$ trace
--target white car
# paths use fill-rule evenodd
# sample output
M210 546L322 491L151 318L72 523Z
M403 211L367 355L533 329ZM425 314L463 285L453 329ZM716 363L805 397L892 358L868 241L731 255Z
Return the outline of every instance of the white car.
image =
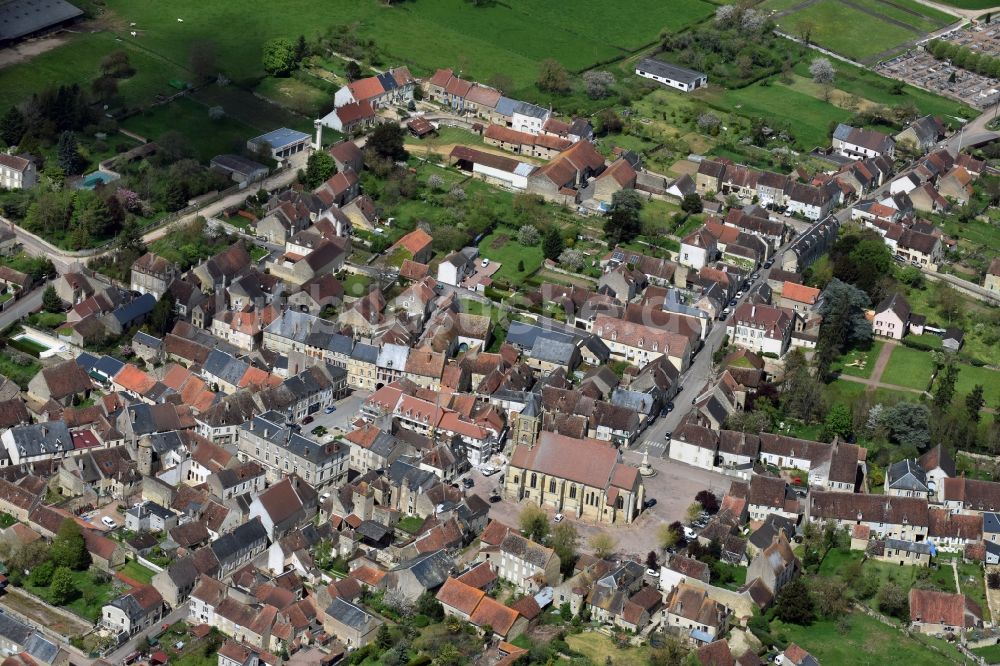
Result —
M484 268L488 267L490 260L487 258L483 258L481 265Z
M106 517L102 517L101 521L107 528L112 529L116 529L117 525L116 521L109 517L105 516Z
M554 518L554 523L559 523L563 521L565 517L562 513L557 513Z
M689 540L697 538L697 534L694 530L687 526L684 526L683 529L685 538Z
M655 569L647 569L646 571L646 575L652 578L658 578L659 576L659 571Z

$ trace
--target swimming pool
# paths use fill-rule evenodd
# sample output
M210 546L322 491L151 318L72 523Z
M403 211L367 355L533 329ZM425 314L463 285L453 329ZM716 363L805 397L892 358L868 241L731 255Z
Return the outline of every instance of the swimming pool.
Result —
M62 342L48 336L39 335L30 331L26 331L17 335L12 339L27 342L38 351L38 356L43 359L67 352L70 347Z
M85 175L80 185L80 189L93 190L98 184L106 184L117 179L117 175L101 171L96 171Z

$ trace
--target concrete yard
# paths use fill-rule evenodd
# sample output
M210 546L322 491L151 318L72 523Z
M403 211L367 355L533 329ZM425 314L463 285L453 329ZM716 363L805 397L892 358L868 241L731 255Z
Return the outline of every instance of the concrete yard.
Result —
M660 526L679 520L683 521L687 507L694 501L694 497L700 490L709 489L721 499L728 489L732 479L710 471L688 466L669 459L650 456L650 464L657 472L656 476L644 479L647 497L657 499L656 505L642 513L632 525L596 525L589 522L572 520L577 528L580 538L579 550L590 551L589 541L595 534L603 532L612 536L618 544L618 553L643 560L650 550L660 550L657 541ZM506 500L490 505L490 517L514 527L518 526L519 516L524 504ZM473 491L486 498L501 484L502 473L485 478L477 469L468 474L476 482ZM642 454L628 450L624 455L626 462L638 465L642 460ZM548 513L554 516L555 512L547 508Z

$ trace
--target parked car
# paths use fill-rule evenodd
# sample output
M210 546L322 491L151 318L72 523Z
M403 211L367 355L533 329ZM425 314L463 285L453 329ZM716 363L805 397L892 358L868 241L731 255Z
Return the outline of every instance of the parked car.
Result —
M101 520L102 524L103 524L109 529L114 529L118 526L115 520L107 516L103 516Z
M465 488L471 488L475 485L473 479L467 477L462 479L462 483Z
M325 414L330 414L336 411L336 407L332 405L330 405L324 409Z
M691 540L697 538L697 534L691 527L685 526L683 528L684 536L686 539Z
M489 502L492 503L497 503L501 501L502 499L500 495L496 494L489 496Z
M484 268L488 267L490 260L487 258L483 258L481 265Z
M736 306L738 301L736 300L738 299L734 298L730 300L728 305L731 307L735 307Z
M665 437L665 441L670 441L672 436L672 431L667 431L665 434L664 439Z
M770 257L764 264L764 269L768 269L772 267L774 263L774 259Z
M646 575L652 578L658 578L659 576L659 571L655 569L647 569L646 571Z
M651 508L657 504L657 502L656 498L649 498L651 499L647 499L644 503L645 508Z
M564 514L558 513L557 513L554 518L554 523L558 523L562 522L565 518Z
M674 409L674 404L672 401L668 401L665 406L665 409L668 413Z

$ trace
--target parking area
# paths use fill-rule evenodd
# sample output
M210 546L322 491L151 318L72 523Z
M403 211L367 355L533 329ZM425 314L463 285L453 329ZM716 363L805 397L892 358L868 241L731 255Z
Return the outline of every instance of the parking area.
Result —
M102 519L107 517L113 520L116 528L122 528L125 523L125 516L117 510L119 505L117 502L112 502L100 508L81 515L80 518L88 522L93 529L100 531L110 531L111 528L103 523Z
M686 510L698 492L707 489L721 499L728 490L732 479L726 476L666 459L650 456L649 463L657 472L656 476L644 478L647 498L657 500L654 506L642 512L637 520L629 525L600 525L567 517L576 527L580 538L579 549L583 552L590 552L589 540L597 533L607 533L617 542L617 553L642 560L650 550L658 550L658 533L661 525L684 520ZM490 505L490 517L517 528L523 504L505 499ZM485 478L477 469L469 474L476 482L472 491L486 498L501 484L501 474ZM642 455L635 451L626 451L624 457L626 462L637 465L642 462ZM549 513L554 516L555 512L548 508Z
M360 408L363 403L370 395L369 391L355 390L349 396L334 403L336 410L329 414L322 410L312 415L312 421L302 425L303 434L310 434L318 427L323 427L326 431L320 439L331 439L338 434L349 432L353 429L352 423L356 420L360 412Z

